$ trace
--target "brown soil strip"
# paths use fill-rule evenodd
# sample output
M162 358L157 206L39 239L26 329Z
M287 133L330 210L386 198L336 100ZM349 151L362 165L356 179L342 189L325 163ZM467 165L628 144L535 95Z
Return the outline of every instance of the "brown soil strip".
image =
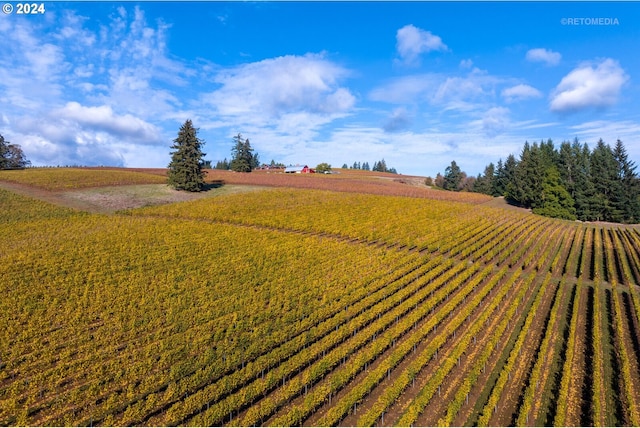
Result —
M564 320L561 314L566 314L570 296L570 289L565 283L558 292L557 298L561 299L557 311L555 326L548 326L554 330L546 333L553 335L547 351L547 355L538 355L538 358L542 359L542 363L539 377L534 390L537 398L533 403L531 407L529 421L529 426L543 426L547 415L543 413L546 399L550 396L550 392L556 370L560 367L558 354L562 337L562 327Z
M475 339L475 343L466 352L464 358L460 360L460 365L452 370L443 383L443 390L441 396L431 402L421 417L417 421L420 425L429 426L437 426L440 418L445 417L449 403L453 401L461 383L467 376L469 371L472 370L476 359L484 352L485 348L484 343L493 333L509 306L506 301L500 304L493 315L488 319L488 324ZM463 408L472 409L467 403L474 403L478 398L478 391L475 395L471 389L466 406L464 404L459 414L463 413ZM481 307L476 309L476 314L483 310L483 307L490 303L490 296L487 296ZM511 296L515 296L515 291Z
M578 297L578 317L576 321L576 332L574 353L572 366L570 371L571 375L568 393L568 406L565 423L569 426L582 426L583 409L588 408L588 403L584 403L582 391L584 386L586 374L585 368L586 360L586 340L587 310L586 306L588 299L588 287L584 286L579 286L578 292L582 294Z
M540 343L543 338L541 332L544 332L544 324L552 305L555 290L557 286L549 286L539 291L544 293L536 315L527 333L527 337L524 342L519 354L519 362L510 375L510 379L502 392L500 401L502 405L498 406L498 410L491 418L490 424L500 426L512 426L517 415L519 399L526 387L526 382L531 371ZM527 314L523 311L521 316L525 318Z
M353 386L356 385L365 378L370 370L374 369L394 351L394 347L391 347L376 358L374 362L369 365L367 370L364 370L360 373L348 384L332 397L332 402L339 400L350 391ZM355 426L357 422L357 418L364 412L366 408L377 400L379 394L369 393L358 406L356 414L350 414L340 422L339 426ZM411 361L411 354L409 354L390 374L387 378L382 381L374 390L382 391L386 385L394 379L394 373L398 373L398 370L402 371ZM319 409L309 418L305 422L304 426L316 426L319 419L332 407L327 403ZM435 333L429 334L447 334L447 326L444 324L449 322L453 315L451 312L442 320ZM447 340L445 345L440 350L438 355L444 355L450 351L452 340ZM420 354L428 344L428 338L421 345L417 347L415 353ZM411 330L397 341L398 344L410 337L413 330ZM427 315L417 326L417 330L432 317ZM416 384L419 384L420 374L416 379ZM472 298L472 294L467 297L467 299ZM387 413L385 413L385 422L387 419Z
M187 192L175 190L164 184L153 184L131 185L101 187L61 192L56 192L22 184L0 181L0 188L56 205L92 213L103 214L111 214L121 210L140 208L145 206L160 205L193 200L235 193L254 191L264 189L264 186L250 185L238 185L210 186L203 192Z
M66 198L60 193L53 192L38 188L22 184L0 181L0 188L25 196L52 204L69 208L81 211L96 213L105 213L105 211L94 205L80 200L70 200Z

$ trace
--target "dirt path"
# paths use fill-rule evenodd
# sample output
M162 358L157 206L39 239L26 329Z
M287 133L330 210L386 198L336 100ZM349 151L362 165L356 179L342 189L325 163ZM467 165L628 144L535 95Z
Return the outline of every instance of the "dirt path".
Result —
M504 197L495 197L490 200L481 204L481 205L498 208L502 208L520 212L525 213L532 214L532 209L524 208L509 204Z

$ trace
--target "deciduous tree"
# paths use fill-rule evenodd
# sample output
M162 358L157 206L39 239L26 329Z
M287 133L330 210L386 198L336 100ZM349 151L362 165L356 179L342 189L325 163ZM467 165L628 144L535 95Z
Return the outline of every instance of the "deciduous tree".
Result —
M20 146L16 144L12 144L4 139L5 138L0 134L0 169L4 169L23 168L31 164L24 154Z

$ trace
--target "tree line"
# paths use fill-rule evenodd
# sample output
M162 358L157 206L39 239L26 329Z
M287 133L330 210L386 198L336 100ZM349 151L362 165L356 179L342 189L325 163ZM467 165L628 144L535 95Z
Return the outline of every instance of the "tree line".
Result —
M468 190L495 196L503 196L511 204L531 209L534 213L551 217L585 221L602 221L622 223L640 223L640 184L635 163L630 160L623 142L618 139L613 148L600 139L591 151L588 145L576 139L572 142L564 141L557 149L551 140L530 144L526 141L518 159L511 153L504 162L500 159L496 165L489 163L482 174L466 183ZM461 190L462 172L453 161L441 179L443 188L451 190Z
M373 167L370 167L370 164L367 162L363 162L361 163L356 161L350 167L346 163L341 167L344 169L350 169L370 171L381 172L386 172L396 174L398 173L394 167L388 168L386 162L383 157L383 160L374 162Z

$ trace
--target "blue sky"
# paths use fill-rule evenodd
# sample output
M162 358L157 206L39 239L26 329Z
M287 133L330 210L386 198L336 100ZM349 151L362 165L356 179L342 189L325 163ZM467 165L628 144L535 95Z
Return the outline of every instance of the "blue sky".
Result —
M33 165L111 165L133 167L166 167L171 145L182 122L191 118L205 142L206 158L214 162L230 157L233 136L240 132L249 139L262 160L315 165L324 161L336 166L383 159L401 173L433 176L455 160L470 176L482 172L485 166L520 150L525 141L578 139L593 146L599 138L611 144L621 138L633 160L640 164L640 3L634 2L205 2L46 2L44 15L0 14L0 133L10 142L20 144Z

